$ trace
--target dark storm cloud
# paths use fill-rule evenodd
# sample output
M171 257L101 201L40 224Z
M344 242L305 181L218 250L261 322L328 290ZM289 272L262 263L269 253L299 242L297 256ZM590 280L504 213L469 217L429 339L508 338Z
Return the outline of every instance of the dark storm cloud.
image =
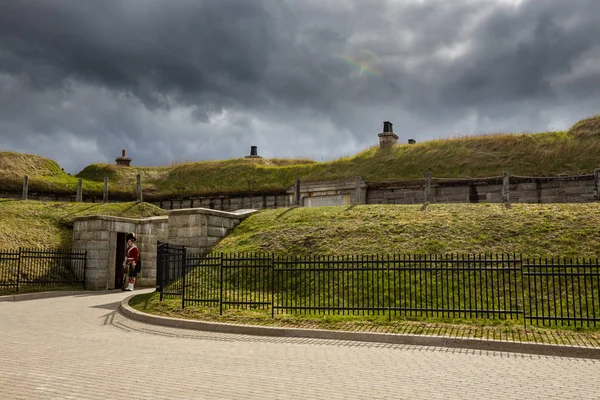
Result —
M268 19L259 2L234 1L182 1L172 2L120 1L112 0L99 2L83 1L31 1L25 2L8 0L0 7L0 29L3 46L7 51L7 72L17 73L24 67L22 72L32 79L37 87L52 86L70 78L133 93L148 105L167 106L163 97L166 93L184 97L189 96L226 101L239 87L259 81L266 64L271 39L275 36L268 23Z
M203 1L113 0L94 1L56 0L2 0L0 6L0 147L53 157L73 171L93 161L112 161L121 148L127 148L137 164L166 164L173 160L211 159L246 155L249 145L257 143L265 156L308 156L320 160L353 153L376 143L382 120L393 120L396 130L421 140L450 134L500 131L562 129L581 118L599 111L595 97L600 89L600 30L594 16L600 15L600 3L593 0L566 1L554 0L517 1L501 0L422 1L362 0L207 0ZM373 67L381 74L372 76L353 68L345 58L356 56L361 48L380 56Z
M600 2L580 2L580 8L574 3L556 1L554 9L545 9L545 1L528 3L518 12L500 12L488 19L486 27L480 30L479 39L475 42L473 52L460 64L456 64L449 70L451 78L444 91L446 100L453 99L465 104L483 101L488 107L507 102L536 101L541 106L550 104L556 101L560 88L555 87L555 80L562 74L569 74L589 50L597 46L600 35L600 26L592 15L600 15ZM600 88L597 83L595 89Z

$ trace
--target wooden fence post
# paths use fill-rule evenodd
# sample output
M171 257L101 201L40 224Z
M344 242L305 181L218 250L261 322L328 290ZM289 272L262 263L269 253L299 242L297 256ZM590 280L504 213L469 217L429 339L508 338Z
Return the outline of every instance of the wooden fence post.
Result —
M139 203L143 201L142 193L141 180L141 175L139 174L137 174L137 189L136 187L137 202Z
M595 200L599 200L600 198L600 190L599 186L600 180L600 168L596 168L594 171L594 196Z
M78 179L77 186L76 202L82 202L82 179Z
M426 179L425 195L425 199L424 203L427 204L430 202L431 192L431 174L428 170L425 177Z
M509 187L509 176L508 171L504 171L503 177L502 194L502 199L504 204L510 204Z
M28 194L28 176L24 176L23 190L22 193L22 200L27 200Z
M104 178L104 182L103 199L103 203L108 203L108 178L106 175Z
M295 185L295 192L294 203L296 206L300 206L300 179L298 178L296 178Z
M360 205L362 204L366 204L366 196L363 195L363 187L362 182L363 182L360 176L357 176L356 179L356 190L355 188L356 194L356 204Z

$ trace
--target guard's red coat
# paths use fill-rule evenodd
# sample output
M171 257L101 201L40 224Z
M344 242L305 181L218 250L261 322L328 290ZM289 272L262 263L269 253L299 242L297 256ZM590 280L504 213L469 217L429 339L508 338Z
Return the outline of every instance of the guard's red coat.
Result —
M128 262L135 262L137 265L137 263L139 259L139 251L137 247L138 246L133 246L127 250L127 258Z

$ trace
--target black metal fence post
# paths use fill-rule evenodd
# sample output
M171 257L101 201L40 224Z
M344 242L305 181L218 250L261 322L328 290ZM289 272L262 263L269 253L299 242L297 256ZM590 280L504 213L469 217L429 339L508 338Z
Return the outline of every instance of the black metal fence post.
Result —
M164 251L164 244L157 240L157 257L156 284L156 288L160 295L160 300L162 303L163 297L163 272L164 264L163 260L164 256L163 257Z
M19 289L19 283L21 272L21 253L22 249L20 246L19 250L18 263L17 271L16 290L18 293Z
M525 275L523 270L524 266L523 260L521 254L520 260L520 264L521 268L520 269L521 277L520 282L521 280L521 289L522 301L521 303L523 319L523 323L524 329L526 329L527 321L527 316L525 300ZM529 264L529 259L527 259L527 264ZM518 301L517 299L517 303L518 305Z
M219 288L219 311L220 315L222 315L223 307L223 254L221 251L220 256L220 260L219 269L220 273Z
M186 277L186 255L187 249L185 245L183 248L181 259L182 277L182 286L181 295L182 307L180 308L184 309L185 305L185 299Z
M86 289L86 279L87 261L87 250L84 250L83 270L83 288Z
M272 318L274 318L275 300L275 257L273 252L271 255L271 310Z
M387 287L387 293L388 297L387 302L388 321L391 321L391 293L390 270L390 266L389 253L387 256Z

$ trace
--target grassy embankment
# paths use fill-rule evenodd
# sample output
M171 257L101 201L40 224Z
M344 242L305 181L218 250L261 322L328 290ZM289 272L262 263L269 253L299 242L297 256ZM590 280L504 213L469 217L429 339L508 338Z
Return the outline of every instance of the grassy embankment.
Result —
M283 256L365 254L498 253L516 253L528 257L599 257L600 245L594 238L600 235L600 207L596 204L552 204L544 205L516 204L509 208L496 204L436 204L425 207L417 206L385 205L264 210L246 219L214 249L223 252L273 252ZM522 328L522 320L482 320L448 317L394 317L394 321L388 323L387 316L287 315L279 315L272 321L269 310L243 310L227 309L222 317L216 308L190 306L181 311L181 299L158 301L158 295L149 295L136 300L132 303L138 310L176 317L253 324L387 332L406 332L424 334L437 334L450 328L475 337L495 336L515 340L540 340L559 343L562 333L544 328ZM312 296L291 287L288 282L283 285L290 288L286 298L311 304ZM422 277L418 274L410 278L413 285L413 296L420 296ZM504 302L491 297L483 303L500 304ZM439 278L433 276L423 281L433 285ZM238 296L227 289L227 296ZM187 283L193 281L196 277L188 276ZM404 318L420 320L420 322L404 320ZM359 292L350 298L360 298Z
M55 161L37 155L9 152L0 152L0 176L1 190L5 191L20 192L23 186L23 177L28 175L29 189L33 192L40 192L72 195L76 193L77 183L77 178L64 172ZM85 181L84 186L84 193L97 192L101 194L103 189L103 183L89 181Z
M6 152L0 154L0 181L4 186L19 191L24 174L30 176L30 186L33 191L52 191L75 194L77 178L83 178L84 194L101 196L104 176L109 176L110 192L113 196L135 196L135 174L141 173L145 199L149 200L161 197L203 195L249 191L257 192L288 189L296 178L307 181L351 179L357 175L368 181L384 181L422 178L428 169L434 177L457 178L499 176L506 170L513 175L550 176L562 174L574 175L591 172L600 165L600 115L579 122L568 131L531 134L496 134L427 141L413 145L403 144L382 151L375 146L358 154L329 162L319 162L303 159L257 159L245 158L217 161L190 162L160 167L136 167L126 168L108 164L91 164L74 177L64 173L55 162L40 157Z
M216 246L215 251L232 252L273 252L282 256L293 255L393 254L488 253L516 253L531 257L598 257L600 253L600 243L596 240L600 235L600 206L596 203L582 204L514 204L509 209L500 204L435 204L425 207L418 205L365 205L345 207L300 208L264 210L247 218L228 236Z
M215 250L225 252L273 252L279 255L320 255L413 253L424 254L457 253L515 253L533 257L565 256L570 257L597 257L600 253L600 244L595 238L600 237L600 206L595 203L582 204L515 204L509 209L500 204L435 204L424 207L420 205L367 205L344 207L292 208L260 211L246 219L228 236L217 245ZM71 243L71 219L76 216L99 214L130 217L164 215L164 211L150 204L120 203L102 204L4 200L0 201L1 226L0 235L0 248L33 247L43 246L62 247Z
M21 247L32 248L47 247L66 249L72 247L72 219L79 216L92 215L103 215L127 217L131 218L164 215L164 211L155 206L145 203L118 203L100 204L56 202L22 201L5 199L0 199L0 249L15 249Z

